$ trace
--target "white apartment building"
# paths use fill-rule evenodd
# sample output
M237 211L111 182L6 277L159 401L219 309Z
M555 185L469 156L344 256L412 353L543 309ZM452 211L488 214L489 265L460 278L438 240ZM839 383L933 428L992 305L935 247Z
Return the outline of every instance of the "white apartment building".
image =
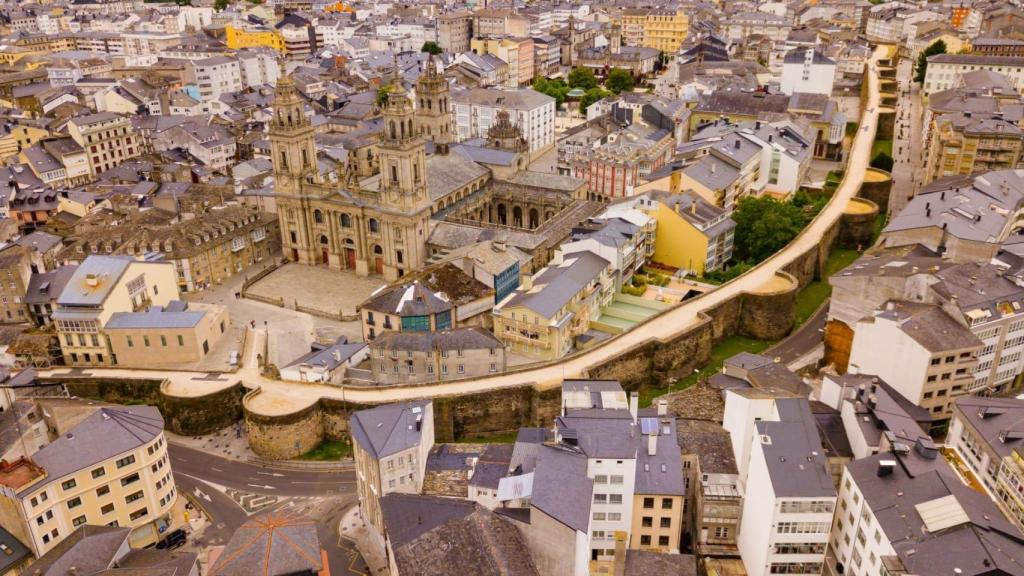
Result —
M0 506L6 511L4 527L30 546L37 558L51 550L80 526L87 524L130 527L134 529L130 537L133 546L140 547L154 543L169 523L168 516L177 494L167 453L163 430L164 422L158 410L151 406L109 407L97 409L78 424L27 458L0 464ZM20 524L6 521L20 518Z
M978 354L982 349L982 342L967 328L957 322L938 306L908 302L888 303L885 309L857 323L849 361L849 372L875 375L889 383L909 401L928 410L935 419L949 418L953 401L972 390Z
M198 87L200 99L204 104L218 99L221 95L234 93L239 91L243 88L242 77L238 60L232 57L224 56L217 56L198 60L190 61L190 68L194 79Z
M477 138L486 138L490 126L497 122L498 114L503 111L508 113L511 121L520 127L523 136L529 144L529 150L532 159L539 156L555 145L555 99L528 88L515 90L484 89L480 88L451 93L457 138L461 141Z
M362 518L372 526L371 532L383 547L384 521L379 499L390 493L418 494L422 488L427 458L434 443L433 404L429 401L414 401L403 403L390 404L355 412L349 417L349 428L352 440L357 479L357 493Z
M280 69L276 57L276 51L269 49L249 49L238 51L237 56L241 77L242 88L250 88L265 85L275 85L280 75Z
M929 57L922 91L925 97L929 96L933 93L953 88L959 85L959 77L965 73L977 70L986 70L1005 75L1017 91L1024 89L1024 57L1012 56L1001 56L978 54L940 54Z
M823 452L820 438L807 400L802 398L773 398L756 388L727 391L723 427L729 432L740 474L740 490L743 495L742 521L737 542L746 571L752 576L766 576L772 574L820 574L823 567L836 499L836 494Z
M816 48L800 48L792 50L786 54L783 60L780 88L782 93L790 95L794 92L820 94L831 96L837 68L836 62L826 56Z
M757 11L759 12L745 12L731 16L727 22L727 40L731 47L743 42L747 38L752 35L761 35L766 36L775 42L785 42L791 28L791 23L781 16Z

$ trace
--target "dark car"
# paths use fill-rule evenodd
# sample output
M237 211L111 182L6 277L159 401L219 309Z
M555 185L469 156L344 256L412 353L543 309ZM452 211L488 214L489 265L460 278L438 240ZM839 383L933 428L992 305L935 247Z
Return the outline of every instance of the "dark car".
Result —
M156 544L156 549L175 549L185 544L187 540L187 535L183 529L177 529L169 534Z

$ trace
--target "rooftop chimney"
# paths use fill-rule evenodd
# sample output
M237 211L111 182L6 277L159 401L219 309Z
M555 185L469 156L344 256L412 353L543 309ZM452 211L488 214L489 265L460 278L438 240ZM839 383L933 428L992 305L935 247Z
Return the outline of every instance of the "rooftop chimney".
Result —
M667 416L667 400L662 399L657 402L657 412L658 416Z
M655 456L657 453L658 431L656 427L648 436L647 451L648 456Z
M896 465L896 460L880 460L878 464L877 476L882 477L888 476L892 474Z
M632 391L634 392L630 392L629 399L629 410L634 421L636 420L638 414L639 400L638 392Z

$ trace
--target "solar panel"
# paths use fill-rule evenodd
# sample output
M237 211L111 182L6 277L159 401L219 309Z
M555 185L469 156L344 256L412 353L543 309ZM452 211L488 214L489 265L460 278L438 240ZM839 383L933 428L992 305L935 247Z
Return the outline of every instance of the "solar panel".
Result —
M658 422L657 418L640 418L641 428L641 433L645 435L653 434L657 433L658 427Z

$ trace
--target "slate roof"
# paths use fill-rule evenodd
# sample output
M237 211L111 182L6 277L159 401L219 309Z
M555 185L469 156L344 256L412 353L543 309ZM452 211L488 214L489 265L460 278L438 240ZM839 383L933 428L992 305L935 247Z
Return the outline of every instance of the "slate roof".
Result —
M669 554L648 550L629 549L626 553L625 569L624 576L695 576L699 574L697 566L697 557L689 554Z
M565 525L579 532L587 533L589 529L591 500L593 491L593 480L587 477L587 459L584 455L558 447L542 446L537 454L536 465L534 472L532 506Z
M1015 450L1024 450L1024 438L1018 437L1024 433L1024 401L1011 398L1002 398L963 396L955 400L955 405L959 412L959 416L969 424L985 442L987 446L1001 458L1008 456ZM1016 432L1018 435L1008 435L1004 441L999 438L1003 432Z
M0 545L4 546L4 553L0 555L0 572L5 574L14 567L19 565L26 560L32 558L32 554L30 550L8 531L0 526Z
M436 201L450 194L472 182L484 176L489 174L489 170L477 163L470 153L465 151L460 147L454 147L449 154L433 154L426 159L427 183L427 188L431 201Z
M316 523L307 517L284 509L250 519L234 532L218 559L208 572L208 576L283 576L319 571L323 568L319 538Z
M548 267L533 279L534 288L528 291L518 290L509 299L504 301L504 306L525 306L542 317L550 319L588 284L598 278L602 271L609 266L609 262L597 255L589 252L582 252L567 255L561 264Z
M719 423L702 420L677 419L675 424L677 440L681 454L696 454L700 463L701 473L718 474L739 474L729 434Z
M207 312L199 311L176 311L166 310L158 306L154 306L145 311L137 312L118 312L113 314L104 326L104 330L119 329L182 329L195 327L205 316Z
M119 278L134 260L131 256L115 256L89 255L78 267L58 299L58 304L70 306L96 306L101 305ZM90 286L87 280L90 274L95 276L100 280L96 286Z
M292 361L287 367L295 366L301 364L307 364L326 368L332 370L349 360L352 356L365 347L366 343L348 343L346 336L340 336L334 344L324 345L317 343L312 344L310 352ZM335 352L339 354L335 359Z
M418 416L425 412L431 401L420 400L411 402L389 404L355 412L351 416L349 421L351 434L360 447L378 459L417 446L423 441L421 431L417 430L415 424Z
M455 329L424 332L408 332L386 331L379 334L370 345L372 349L399 350L408 350L424 352L433 351L503 349L503 345L500 339L496 338L490 331L478 326L469 326Z
M878 313L875 317L897 322L902 331L927 350L932 353L976 347L980 349L984 344L970 330L955 320L939 306L905 301L894 301L886 305L886 309Z
M518 529L500 516L472 502L460 502L438 497L389 494L381 500L388 534L399 571L402 575L425 576L446 573L458 573L485 576L539 576Z
M428 289L417 280L410 283L396 285L385 287L377 291L361 304L361 308L399 316L415 316L432 315L452 309L452 304L447 298L433 292Z
M762 443L761 448L764 453L774 494L778 497L832 497L836 494L826 460L821 451L821 440L807 401L802 398L780 398L775 400L780 421L761 421L755 423L758 435L771 437L770 443Z
M96 410L89 416L65 434L39 450L31 457L35 463L47 471L49 482L143 446L157 438L163 432L164 421L157 408L143 405L127 407L103 407ZM31 492L35 486L30 486L21 493Z
M96 526L87 524L79 527L27 568L24 573L42 576L66 576L71 573L71 568L77 568L79 574L90 575L109 568L113 563L117 552L128 538L131 529L127 527Z

